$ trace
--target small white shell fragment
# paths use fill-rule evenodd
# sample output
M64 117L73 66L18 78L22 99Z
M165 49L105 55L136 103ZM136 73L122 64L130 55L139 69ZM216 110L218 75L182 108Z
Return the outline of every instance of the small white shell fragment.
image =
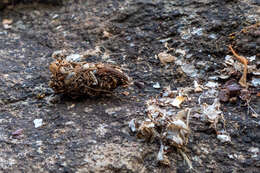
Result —
M52 17L52 19L56 19L60 16L58 14L54 14Z
M164 146L165 145L161 144L160 149L157 156L157 160L159 161L163 161L164 159Z
M88 63L86 64L85 64L81 67L84 69L89 69L90 67Z
M210 34L209 37L209 38L213 39L217 39L217 35L213 33L214 34Z
M198 71L193 64L189 64L183 63L181 66L182 71L187 75L191 77L195 77L199 74L197 74Z
M194 80L194 91L197 92L202 92L203 90L201 86L200 86L196 80Z
M41 127L43 124L43 120L41 119L36 119L33 121L34 123L35 128Z
M52 58L56 59L57 58L65 57L66 55L66 51L64 50L56 50L58 51L54 51L52 54Z
M191 33L192 35L196 35L199 36L203 35L203 31L204 29L203 28L199 28L193 27L193 29Z
M183 55L184 57L186 55L186 51L182 49L177 49L175 52Z
M188 127L187 126L182 120L178 119L178 120L172 122L172 124L173 124L177 127L179 128L188 130Z
M133 118L129 123L129 127L132 132L136 132L135 121Z
M153 86L153 88L160 89L160 85L157 81Z
M223 112L219 110L220 104L218 99L217 98L213 101L215 102L211 105L204 104L203 107L203 114L207 117L209 121L213 121L213 122L218 119L220 115Z
M222 142L231 142L231 137L225 134L219 134L218 136L217 134L217 139L218 139Z
M253 153L259 153L260 152L259 149L260 148L252 147L248 149L250 150L249 151Z
M81 60L81 58L82 56L78 54L72 54L66 57L67 62L68 61L73 62L80 62Z
M256 60L256 55L253 56L249 57L246 58L251 62Z
M229 65L233 65L234 63L234 58L233 60L232 56L228 55L226 55L225 59L225 63Z
M255 87L259 87L260 85L260 78L257 78L253 77L252 80L252 85Z
M215 82L210 81L204 86L211 88L216 88L220 85L219 84Z

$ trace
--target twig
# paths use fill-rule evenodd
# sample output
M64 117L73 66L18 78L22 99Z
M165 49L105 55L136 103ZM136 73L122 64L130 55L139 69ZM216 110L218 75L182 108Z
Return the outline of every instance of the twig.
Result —
M181 149L177 149L178 151L182 156L187 163L189 167L189 169L192 169L193 171L193 167L191 162L188 157Z
M231 45L229 45L229 48L233 54L237 59L238 60L243 64L246 65L248 64L248 60L244 57L237 54L233 49Z
M240 85L246 88L248 88L247 81L246 83L247 79L247 68L248 60L244 57L237 54L233 49L231 45L228 46L231 51L237 60L241 62L243 65L244 63L244 68L242 77L240 78L239 83Z
M257 23L249 26L248 26L237 32L234 32L229 35L231 37L235 36L233 37L235 37L236 34L245 33L247 33L249 29L254 28L258 28L256 27L260 26L260 22Z
M186 121L187 128L189 128L189 119L191 111L191 109L189 107L188 110Z
M249 104L248 102L247 104L248 108L255 114L258 115L258 114Z

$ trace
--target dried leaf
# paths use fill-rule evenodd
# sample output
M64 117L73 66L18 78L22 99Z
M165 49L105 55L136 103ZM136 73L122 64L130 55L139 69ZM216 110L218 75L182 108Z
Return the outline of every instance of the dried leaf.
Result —
M159 59L162 64L165 65L168 63L174 62L176 59L177 58L167 53L163 52L162 52L158 54Z
M252 117L257 118L259 117L259 115L255 113L254 114L253 112Z
M154 128L155 126L155 124L153 122L149 121L146 121L142 122L142 123L138 129L137 136L137 137L141 139L145 139L147 141L153 142L154 138L156 137L157 133Z
M126 91L122 92L123 95L128 96L130 93Z
M200 86L196 80L194 82L194 91L197 92L202 92L203 90L201 84Z
M13 20L11 19L3 19L2 24L5 25L11 25L13 22Z
M167 126L166 134L165 136L168 142L173 146L180 148L183 146L184 146L185 143L183 142L185 142L179 131L179 127L178 129L175 125L171 124Z
M185 101L185 97L181 96L177 96L170 104L173 106L178 107L176 108L180 108L181 103L184 101Z
M183 149L188 142L188 137L190 133L189 125L189 121L190 113L191 109L186 109L176 112L174 107L179 106L186 98L182 96L177 96L176 98L172 98L176 95L182 95L185 93L186 97L188 95L187 88L178 89L178 91L171 91L168 86L158 97L149 99L147 102L147 107L146 111L148 119L141 121L140 126L136 129L136 124L133 119L130 121L129 126L132 131L137 131L137 137L149 141L160 140L161 146L157 156L159 163L164 165L168 165L171 163L167 157L164 152L164 146L175 147L179 149Z
M219 117L222 112L220 109L220 104L217 98L213 101L215 102L211 105L204 104L203 107L203 113L206 117L208 121L212 123L216 123L218 121Z
M112 34L105 30L103 32L103 36L104 38L108 38L112 37Z

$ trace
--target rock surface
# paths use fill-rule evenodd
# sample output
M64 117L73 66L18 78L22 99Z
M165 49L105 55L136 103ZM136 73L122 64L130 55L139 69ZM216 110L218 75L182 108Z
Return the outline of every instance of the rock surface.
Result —
M242 38L242 48L237 40L230 40L229 34L239 31L245 27L259 22L260 11L256 1L251 0L233 1L205 0L110 0L104 1L94 0L76 1L68 0L61 6L51 6L47 4L19 4L10 9L0 10L0 20L13 19L6 29L1 23L0 28L0 169L6 172L191 172L180 154L173 150L168 156L172 164L168 167L160 166L156 160L159 143L146 143L138 141L128 128L128 123L131 119L144 116L145 104L146 100L158 94L163 87L170 86L174 88L189 86L193 86L194 77L202 82L207 82L209 77L221 71L226 54L230 54L227 45L233 42L240 53L247 57L255 54L259 38L246 40L246 34L236 38ZM186 152L197 172L260 172L260 160L259 153L249 152L250 148L260 148L260 117L254 117L247 113L247 107L239 103L233 104L224 104L222 108L226 122L226 129L229 133L232 143L222 143L210 126L194 116L190 121L191 132ZM96 98L84 98L73 100L64 96L57 96L48 86L50 75L48 67L52 60L51 54L59 50L66 50L68 54L79 54L87 51L91 52L86 58L86 62L100 62L118 65L133 79L135 84L128 88L129 95L121 95L122 90L116 90L116 96ZM164 66L154 56L166 51L177 58L176 62ZM196 72L191 77L181 70L184 64L191 64ZM256 112L260 113L260 97L252 97L251 105ZM35 129L34 119L42 119L43 125ZM191 97L195 100L200 96L195 92ZM152 84L160 83L160 88L154 88ZM0 8L4 6L0 2Z

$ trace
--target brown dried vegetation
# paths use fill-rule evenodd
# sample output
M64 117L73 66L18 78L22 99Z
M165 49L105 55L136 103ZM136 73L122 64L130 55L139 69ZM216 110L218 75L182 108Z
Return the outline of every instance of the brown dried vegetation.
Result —
M127 85L129 83L129 79L127 75L120 71L118 67L106 64L99 63L75 62L70 62L66 60L56 60L50 64L49 68L52 73L51 79L48 85L57 93L62 93L71 96L72 98L76 98L83 95L96 96L106 93L110 93L119 86Z

